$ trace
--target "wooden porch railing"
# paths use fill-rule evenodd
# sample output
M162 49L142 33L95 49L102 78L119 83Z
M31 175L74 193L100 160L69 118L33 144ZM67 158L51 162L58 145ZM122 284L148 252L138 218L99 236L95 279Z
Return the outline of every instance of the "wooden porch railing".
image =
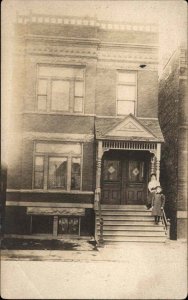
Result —
M100 191L96 189L95 194L95 206L94 204L95 211L95 215L96 215L98 211L99 221L99 235L98 237L97 222L95 222L95 227L96 225L95 232L95 238L98 244L101 246L104 244L103 235L103 219L101 209L101 195Z
M167 219L166 216L164 209L162 209L162 215L161 219L162 217L162 222L164 225L166 234L169 240L170 238L170 219Z

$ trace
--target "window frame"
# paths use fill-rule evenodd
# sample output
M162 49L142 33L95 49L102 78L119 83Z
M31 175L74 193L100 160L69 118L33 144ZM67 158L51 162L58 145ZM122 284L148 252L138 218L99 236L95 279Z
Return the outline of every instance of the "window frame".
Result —
M82 187L83 179L82 181L83 173L83 142L67 142L51 141L36 140L38 141L34 141L33 162L33 168L32 185L32 189L34 190L47 191L54 191L73 192L77 192L82 191ZM56 188L49 188L48 179L49 181L49 158L51 157L60 157L67 158L67 187L66 189ZM41 143L50 144L54 143L55 144L72 144L74 148L74 144L80 144L81 149L81 153L80 154L76 154L71 152L66 153L61 153L47 152L49 153L43 152L38 152L36 151L36 147L37 143ZM77 189L71 190L71 170L72 158L80 158L80 169L81 167L80 174L80 189ZM44 164L43 171L43 188L41 189L35 188L35 157L37 157L38 156L43 157Z
M41 113L39 112L47 113L54 112L66 114L84 114L85 102L85 79L86 65L80 64L81 65L74 64L76 65L64 64L53 64L47 63L45 64L37 63L36 68L36 96L35 107L35 111ZM67 81L70 83L69 94L69 110L64 111L60 109L56 110L52 109L52 82L55 81ZM39 68L42 67L48 67L63 68L78 69L82 69L83 71L83 78L79 77L77 78L65 76L66 77L56 76L50 76L39 75ZM38 86L39 80L46 80L47 82L47 90L46 105L46 109L44 110L39 110L38 107L38 96L40 96L40 94L38 94ZM83 96L79 97L75 95L75 88L76 82L82 82L83 84ZM82 100L82 111L75 111L75 98L81 98Z
M138 77L137 72L136 70L132 70L118 69L116 73L116 116L123 116L128 115L128 113L126 114L118 113L118 102L120 101L125 102L125 101L129 102L133 102L134 104L134 116L137 116L137 97ZM118 99L118 87L120 86L134 86L135 88L135 98L134 100L128 99ZM135 75L135 82L121 81L119 81L119 73L131 73Z

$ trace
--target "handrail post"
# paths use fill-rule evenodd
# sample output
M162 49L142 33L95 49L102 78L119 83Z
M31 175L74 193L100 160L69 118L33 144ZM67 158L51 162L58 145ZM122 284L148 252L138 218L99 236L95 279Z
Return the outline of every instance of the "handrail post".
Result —
M170 238L170 219L167 219L167 236L169 240Z
M103 236L103 220L101 212L101 194L99 191L99 200L98 204L99 220L100 227L99 242L99 246L102 247L103 247L104 243Z
M163 207L162 211L162 215L163 221L165 228L166 234L168 239L170 239L170 219L168 219L167 220L166 215Z

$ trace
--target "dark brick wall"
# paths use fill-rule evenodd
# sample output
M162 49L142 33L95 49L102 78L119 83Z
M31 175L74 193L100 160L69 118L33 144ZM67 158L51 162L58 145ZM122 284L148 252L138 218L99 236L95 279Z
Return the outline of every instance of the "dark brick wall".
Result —
M28 24L24 25L22 24L18 24L16 30L16 34L20 35L27 34L43 35L52 36L62 37L63 36L67 37L86 38L90 38L102 40L105 42L133 43L142 44L154 44L158 43L158 33L154 32L130 31L122 31L110 30L98 29L97 27L89 26L62 25L54 24L36 24Z
M21 188L24 189L31 189L32 187L33 166L33 154L34 146L33 141L29 140L24 140L23 146L22 161L22 171Z
M5 232L7 234L29 234L30 232L30 216L26 214L26 210L27 208L25 207L7 206L6 209Z
M96 63L88 63L86 67L85 76L85 97L84 104L85 108L84 110L85 114L95 114L95 98L96 80Z
M103 41L106 42L128 43L147 44L153 44L158 43L158 35L157 33L147 32L141 32L125 31L121 32L105 30L100 29L98 32L98 38Z
M171 59L166 67L164 74L159 83L159 119L165 142L162 146L161 167L161 182L164 187L164 191L167 200L165 206L167 215L171 220L171 239L177 239L177 210L182 210L186 209L186 197L187 199L186 190L186 164L187 160L186 147L187 126L182 126L187 118L185 111L185 95L186 85L185 81L180 84L179 54L178 50Z
M99 68L97 69L96 90L96 115L106 115L111 116L116 115L116 70L112 70L108 69Z
M146 117L150 118L159 116L158 115L158 78L157 71L138 71L138 80L137 97L138 105L137 103L138 117Z
M34 114L25 114L23 117L23 127L25 131L41 132L58 133L90 134L94 134L94 119L95 118L91 117L68 115L61 115L51 114L53 115L45 114L41 114L38 113Z
M82 180L82 189L88 191L93 191L94 189L94 182L95 184L94 175L94 150L95 152L94 144L92 143L84 143L83 148L83 161Z
M68 37L87 38L96 38L97 36L97 31L95 27L87 26L64 25L52 24L36 24L32 23L34 24L29 24L25 25L21 24L18 24L16 30L16 34L21 35L26 34L24 33L31 34L39 35L54 36L60 37L64 36Z
M16 192L7 193L7 201L12 201L31 202L43 202L62 203L85 203L92 204L93 202L93 198L94 198L93 194L79 194L59 193L57 190L57 193L49 193L45 192L41 193L33 191L32 193L28 193L26 192L22 193Z

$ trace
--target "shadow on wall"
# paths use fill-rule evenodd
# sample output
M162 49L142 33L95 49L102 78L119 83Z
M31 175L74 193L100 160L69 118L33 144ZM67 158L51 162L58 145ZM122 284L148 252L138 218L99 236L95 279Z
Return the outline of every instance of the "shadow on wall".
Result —
M174 166L171 166L163 160L161 160L161 179L160 177L161 184L163 188L163 191L166 197L165 210L166 215L170 220L170 225L171 223L170 230L170 239L173 240L177 240L177 189L175 181L175 173L174 175L175 170Z

